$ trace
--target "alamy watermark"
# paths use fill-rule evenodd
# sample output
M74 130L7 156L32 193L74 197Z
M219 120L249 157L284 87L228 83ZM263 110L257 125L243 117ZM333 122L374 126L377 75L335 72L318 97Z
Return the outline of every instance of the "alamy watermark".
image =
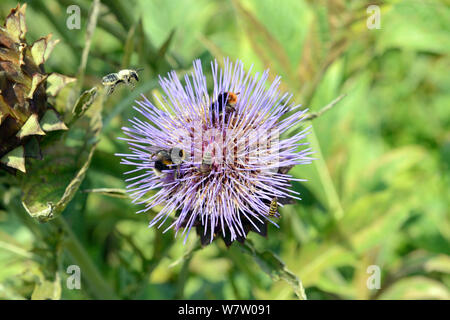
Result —
M366 11L369 16L367 19L366 24L368 29L372 30L373 29L381 29L381 14L380 7L377 5L371 5L367 7Z
M201 163L206 153L210 154L212 158L212 162L219 165L223 164L232 165L248 165L261 167L261 170L276 171L279 165L280 160L279 153L281 149L280 138L280 133L278 129L256 129L243 134L240 129L229 128L225 133L217 128L212 128L203 130L203 124L200 122L193 125L194 129L192 136L186 129L176 129L173 134L178 136L180 142L176 147L183 149L190 155L192 154L194 163Z
M367 267L366 272L371 275L367 278L366 284L368 289L372 290L376 289L377 290L381 288L381 270L379 266L377 265L371 265Z
M67 267L66 273L70 275L66 281L66 285L69 290L77 289L77 290L81 289L81 270L79 266L77 265L71 265Z
M68 16L66 21L66 25L69 30L78 29L78 31L81 27L81 11L79 6L75 5L71 5L67 8L66 13L70 16Z

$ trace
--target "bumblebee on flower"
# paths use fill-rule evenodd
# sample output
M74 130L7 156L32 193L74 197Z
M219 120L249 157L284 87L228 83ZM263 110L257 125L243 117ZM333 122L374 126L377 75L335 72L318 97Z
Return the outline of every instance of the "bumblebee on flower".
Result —
M299 198L298 193L291 189L290 181L297 180L287 173L294 165L310 163L311 148L297 149L306 144L301 142L307 134L307 128L286 139L279 139L283 133L300 123L306 112L290 102L291 95L281 94L278 89L280 82L279 76L267 87L268 71L251 76L250 71L246 73L242 63L225 61L223 70L219 68L217 62L211 64L214 86L210 95L200 61L196 60L191 77L185 76L185 86L182 85L175 72L170 72L166 78L160 78L160 84L165 96L159 101L160 109L146 99L137 102L135 109L145 117L146 121L134 118L130 120L131 126L123 128L132 153L120 155L124 164L136 167L127 173L137 175L127 179L129 192L136 203L146 204L140 212L145 212L156 206L164 207L151 221L150 226L162 226L171 215L176 218L165 230L174 228L177 234L181 229L186 238L194 226L204 246L220 236L228 246L235 240L243 242L251 230L266 237L268 223L276 224L273 219L277 217L274 201L281 206ZM183 159L166 159L167 166L159 174L155 173L154 167L160 165L154 155L163 150L175 150L183 150ZM149 198L148 192L155 189L159 190Z

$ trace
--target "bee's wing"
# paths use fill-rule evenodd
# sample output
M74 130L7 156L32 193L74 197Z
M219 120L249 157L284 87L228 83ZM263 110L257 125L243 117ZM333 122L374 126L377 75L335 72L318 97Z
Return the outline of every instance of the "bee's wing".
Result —
M291 205L296 203L296 200L292 198L288 197L279 197L278 199L278 203L284 205Z
M162 150L165 150L166 148L153 145L148 145L147 147L146 145L146 149L150 154L151 152L152 156L157 155L155 154Z

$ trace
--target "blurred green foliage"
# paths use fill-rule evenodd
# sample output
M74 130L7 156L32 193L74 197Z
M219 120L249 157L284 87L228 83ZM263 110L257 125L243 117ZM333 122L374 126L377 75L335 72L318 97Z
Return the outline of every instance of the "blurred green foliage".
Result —
M0 298L77 298L174 299L295 299L296 274L301 280L308 299L450 299L450 176L450 7L448 1L375 1L381 7L381 29L367 29L367 1L245 0L220 1L102 0L85 69L81 67L91 0L28 1L27 20L30 42L50 32L60 40L46 66L47 70L78 77L82 90L98 86L103 75L131 66L144 67L140 82L134 92L122 86L103 103L103 125L98 145L80 189L63 213L64 218L39 225L26 214L20 202L20 189L10 187L4 175L0 177ZM223 57L242 60L247 68L253 64L256 71L270 68L272 78L279 74L283 77L282 89L293 93L296 101L315 112L344 92L348 95L334 108L313 121L313 131L309 138L318 159L310 165L296 167L292 174L309 182L293 184L304 200L282 209L279 229L271 225L268 239L250 235L253 246L245 249L235 243L228 249L218 241L202 250L197 247L194 232L185 247L173 233L146 227L152 215L135 214L139 207L131 204L124 193L123 168L114 153L126 153L127 146L116 139L129 118L137 115L132 103L142 92L149 98L159 93L157 76L175 68L180 75L190 72L192 59L201 58L206 68L214 57L221 63ZM81 266L82 290L70 290L66 287L67 267L78 262L77 257L89 261ZM66 29L67 7L75 3L81 7L81 30ZM370 264L381 267L381 289L368 289L366 284ZM16 2L7 0L0 3L1 18L5 17Z

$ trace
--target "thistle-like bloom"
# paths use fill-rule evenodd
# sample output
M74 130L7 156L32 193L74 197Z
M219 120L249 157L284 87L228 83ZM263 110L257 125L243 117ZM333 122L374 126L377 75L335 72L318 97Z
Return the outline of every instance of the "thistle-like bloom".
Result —
M290 203L295 199L300 199L297 192L291 190L291 181L296 180L288 173L289 169L298 164L310 163L310 148L299 149L308 143L302 142L309 128L298 129L306 111L291 102L292 95L281 94L279 90L280 77L268 84L268 70L254 75L245 72L241 62L233 63L225 61L223 70L218 67L217 62L211 63L213 88L208 90L206 77L203 73L201 63L197 59L194 63L194 70L190 77L186 75L183 86L174 71L168 74L167 78L160 78L160 84L164 93L161 99L155 96L159 108L144 97L135 108L146 120L135 118L130 120L132 126L123 128L131 153L121 155L123 164L134 166L126 175L134 175L127 179L129 192L135 203L145 204L145 208L137 212L145 212L156 207L161 208L149 225L160 227L171 217L167 230L174 228L177 234L181 229L186 238L194 226L204 246L218 237L222 237L228 246L235 240L243 242L250 230L266 236L268 223L279 217L276 206ZM281 139L282 133L288 137Z

